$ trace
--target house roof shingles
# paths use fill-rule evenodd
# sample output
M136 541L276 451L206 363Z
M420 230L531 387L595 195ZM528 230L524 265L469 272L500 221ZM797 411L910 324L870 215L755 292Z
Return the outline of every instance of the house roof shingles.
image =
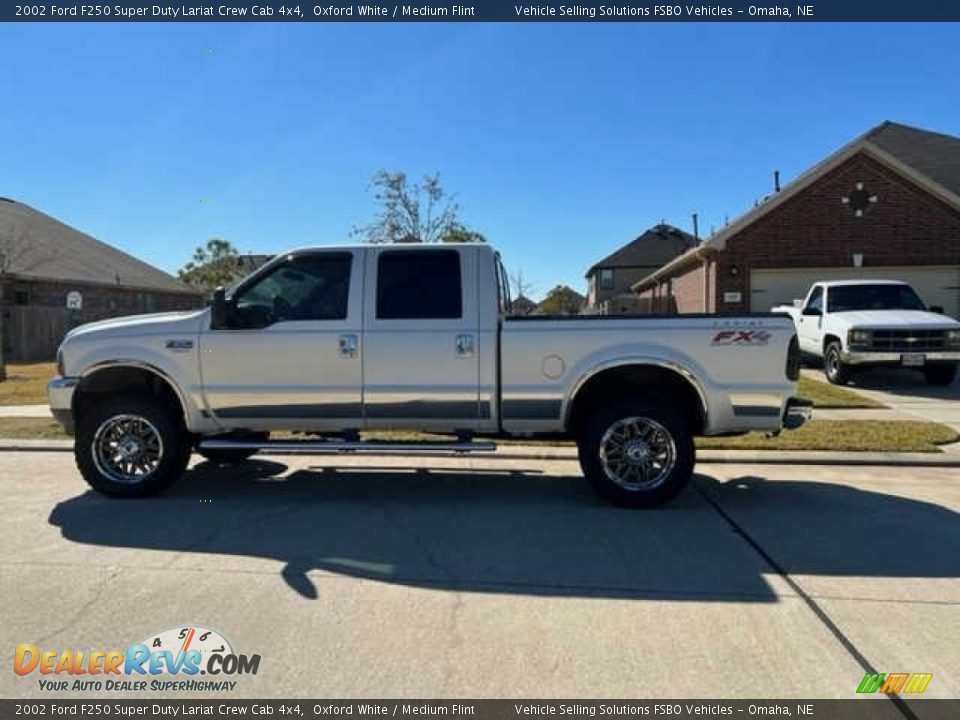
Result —
M726 240L775 208L781 202L802 190L837 165L857 153L864 152L896 166L904 173L911 173L929 189L960 208L960 138L889 121L885 121L852 141L800 175L770 199L748 211L702 244L663 264L655 271L632 286L633 291L640 291L705 254L725 249Z
M168 274L124 252L75 229L27 205L5 198L0 198L0 247L11 253L10 266L6 272L19 277L80 282L176 293L197 294L195 291Z
M893 156L914 170L954 193L960 196L960 138L887 121L865 134L864 139Z
M659 267L697 244L696 238L682 230L667 224L660 224L651 228L629 243L590 267L585 276L589 277L600 268L633 267Z

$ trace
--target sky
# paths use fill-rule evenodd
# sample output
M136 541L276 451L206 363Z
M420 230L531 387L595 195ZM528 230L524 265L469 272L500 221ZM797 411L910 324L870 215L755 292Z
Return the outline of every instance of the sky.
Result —
M196 246L215 236L229 240L241 251L270 254L292 247L349 242L351 228L370 222L377 211L369 181L379 169L400 170L415 178L434 171L459 203L461 219L499 248L510 271L523 273L537 298L559 283L585 291L584 273L593 264L662 220L692 231L691 213L698 213L701 236L747 210L770 191L775 168L785 182L884 119L960 136L960 45L956 25L896 24L560 23L378 24L126 24L0 24L0 87L4 87L0 127L0 195L22 201L171 273L187 262Z

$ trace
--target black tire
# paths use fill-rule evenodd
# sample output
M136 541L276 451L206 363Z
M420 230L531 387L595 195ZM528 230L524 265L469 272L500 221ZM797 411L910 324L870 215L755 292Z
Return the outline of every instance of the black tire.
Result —
M579 460L584 476L599 495L615 505L631 508L648 508L658 506L674 498L690 481L695 461L695 449L691 432L683 418L662 404L644 398L628 397L599 406L586 421L578 439ZM632 448L627 448L629 441L617 441L617 429L628 430L631 424L648 434L638 433ZM617 455L610 452L619 442L625 462L615 463Z
M956 377L958 368L957 363L940 363L928 365L922 370L927 384L935 386L946 386L951 384Z
M103 400L85 410L78 423L74 453L78 468L86 481L93 489L107 496L123 498L146 497L160 493L183 475L189 461L190 446L180 413L158 399L134 395L124 395ZM130 457L124 457L123 442Z
M840 342L834 341L828 344L824 353L824 373L827 379L831 384L838 385L845 385L849 381L851 373L849 367L842 362L841 355L841 347Z

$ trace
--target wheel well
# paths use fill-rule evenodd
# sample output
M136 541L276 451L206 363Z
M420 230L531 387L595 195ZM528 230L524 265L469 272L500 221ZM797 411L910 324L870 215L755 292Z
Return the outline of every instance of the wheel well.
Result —
M842 342L840 338L835 335L830 335L825 335L823 339L823 348L824 353L829 345L833 342L841 343L842 348Z
M693 434L700 434L706 425L705 409L699 393L692 382L676 371L655 365L626 365L602 371L590 378L577 392L573 399L569 415L568 430L575 435L594 409L613 399L618 399L628 394L640 395L651 400L665 402L685 418Z
M85 411L102 399L127 392L143 394L158 399L168 406L183 419L184 409L176 392L169 381L156 372L145 368L130 366L115 366L101 369L83 377L73 394L73 416L78 422Z

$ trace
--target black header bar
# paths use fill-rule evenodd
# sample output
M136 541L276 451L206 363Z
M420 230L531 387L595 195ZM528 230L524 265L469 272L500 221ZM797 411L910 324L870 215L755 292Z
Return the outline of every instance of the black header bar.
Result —
M960 21L960 3L944 0L815 0L797 2L761 3L740 1L670 4L631 0L610 0L606 2L573 2L501 0L466 0L460 2L427 1L405 3L383 2L360 3L329 0L277 2L191 2L183 3L111 2L100 4L86 4L68 0L64 2L27 2L12 4L2 3L0 21L58 22L454 22L879 22Z

